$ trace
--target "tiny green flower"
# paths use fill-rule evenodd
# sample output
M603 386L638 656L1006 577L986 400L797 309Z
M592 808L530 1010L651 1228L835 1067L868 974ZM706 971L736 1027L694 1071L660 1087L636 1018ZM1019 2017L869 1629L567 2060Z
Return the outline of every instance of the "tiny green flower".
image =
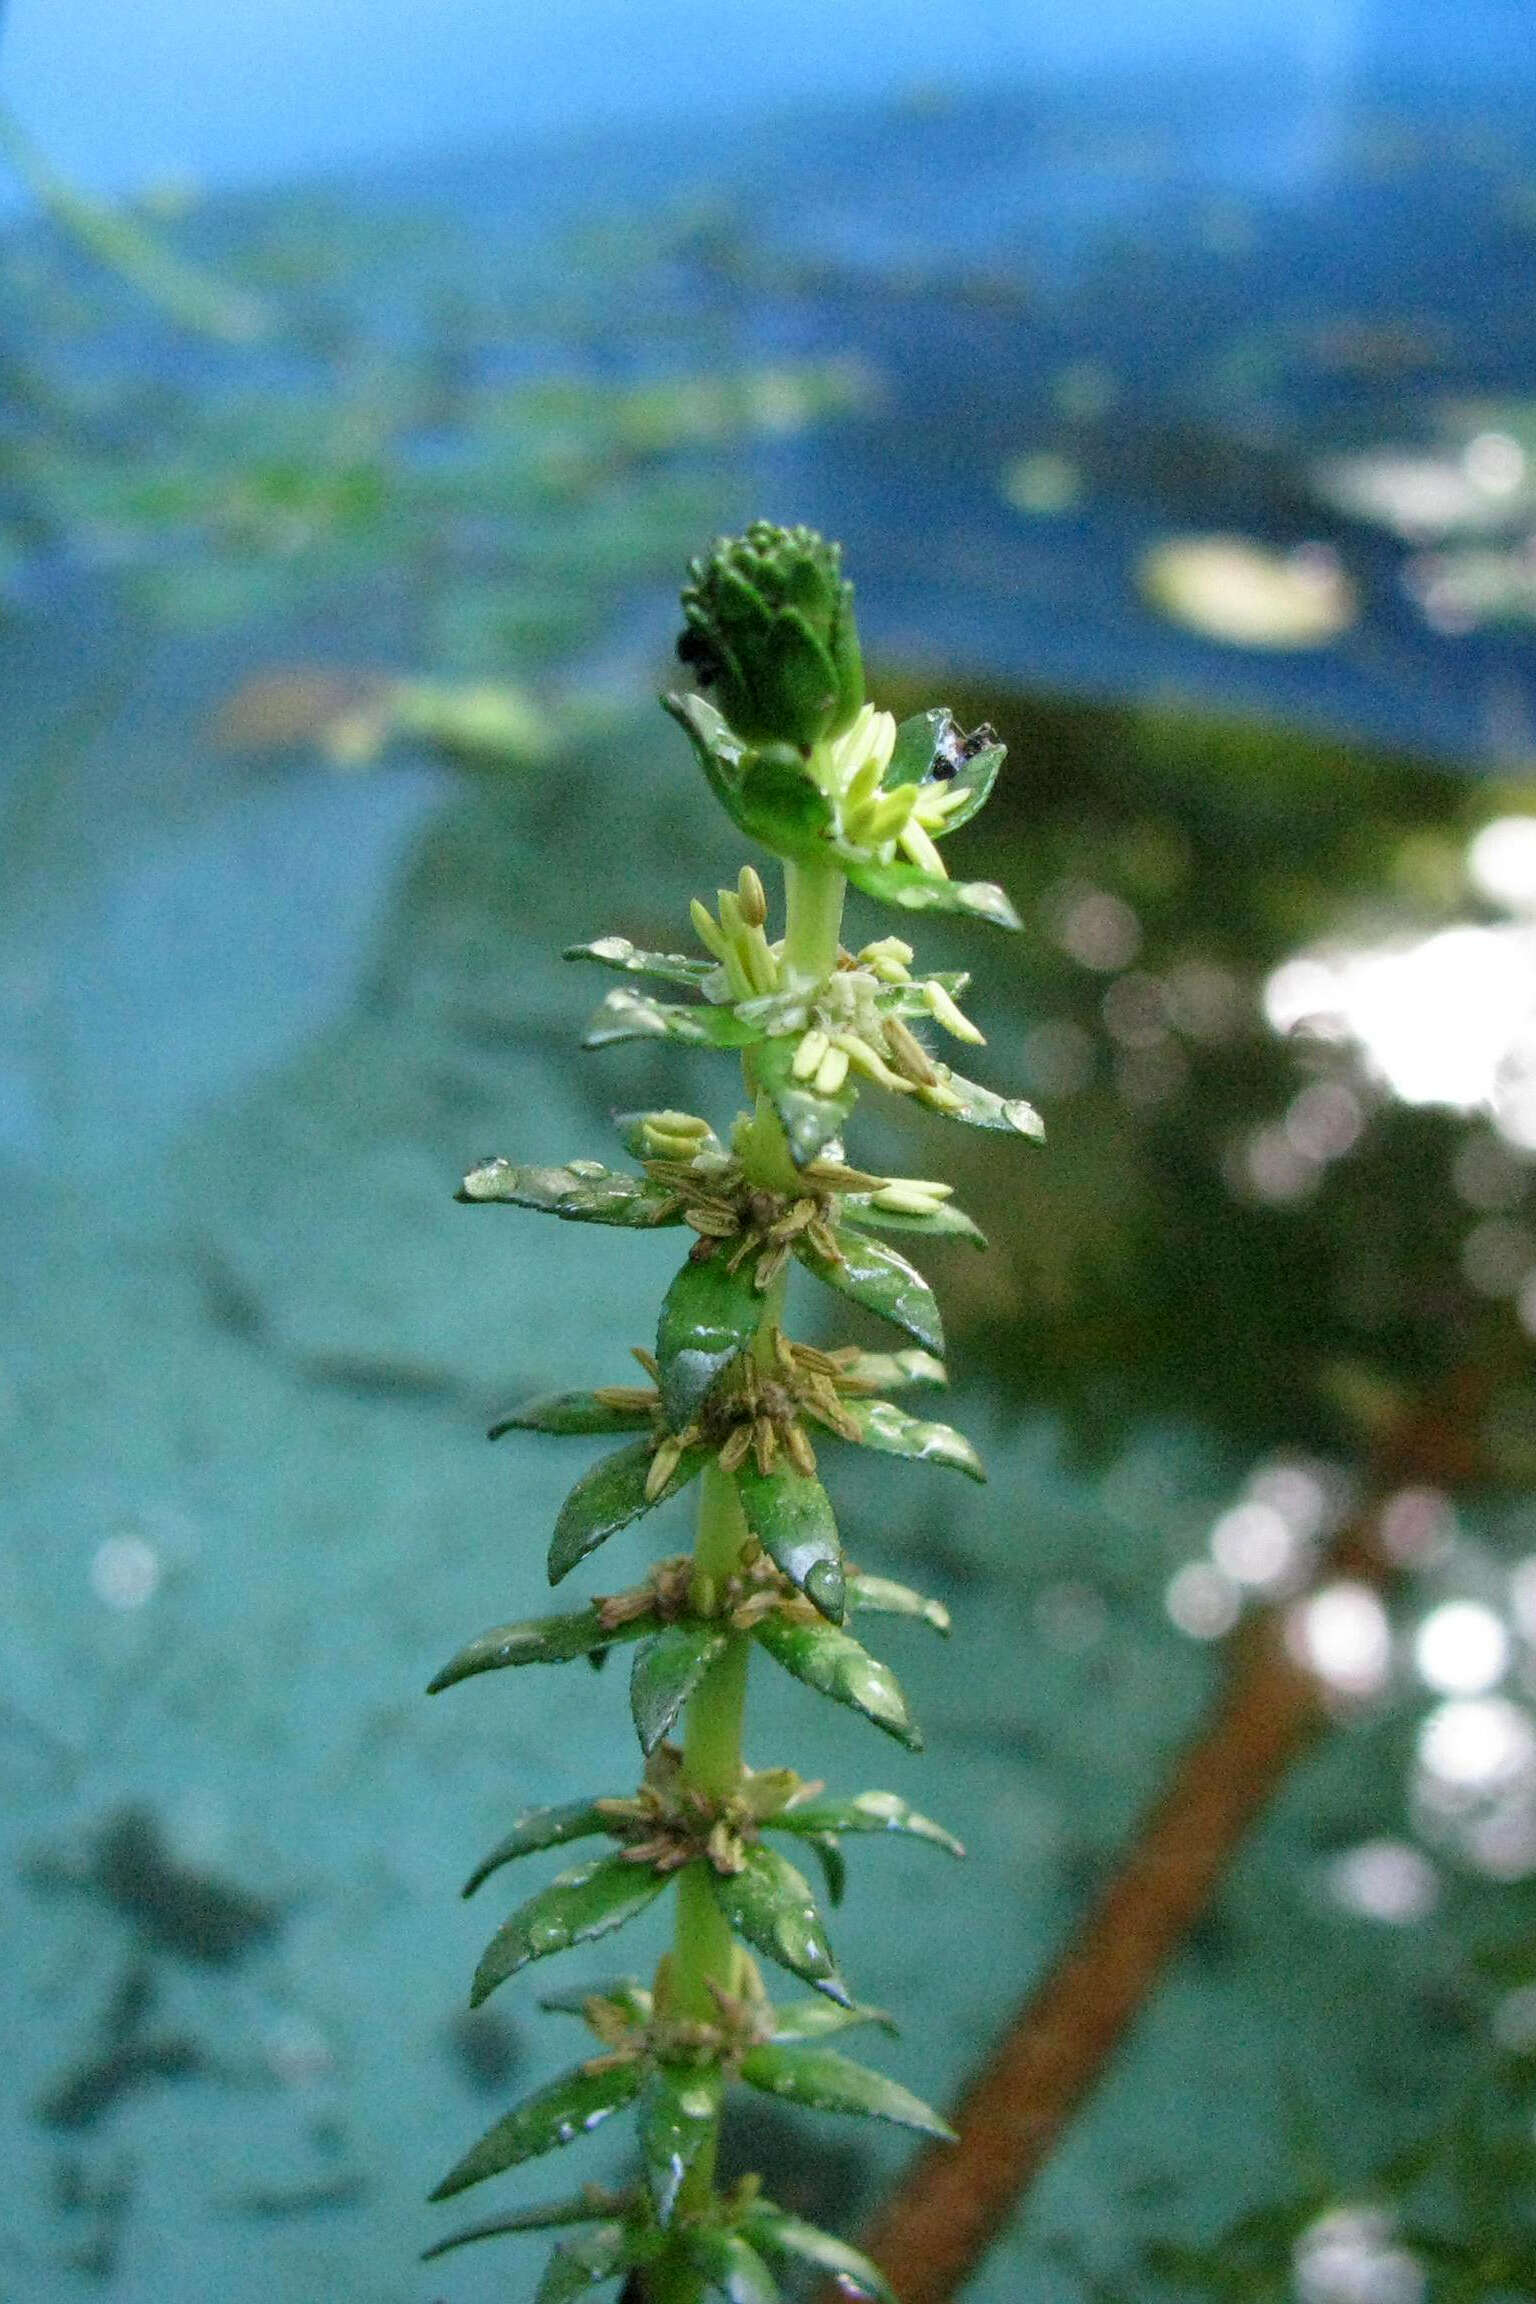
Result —
M758 520L740 537L718 539L709 554L693 561L681 597L685 626L677 654L714 693L717 704L735 734L750 744L785 744L802 753L849 728L863 704L864 683L851 586L842 577L840 549L806 527L786 529Z

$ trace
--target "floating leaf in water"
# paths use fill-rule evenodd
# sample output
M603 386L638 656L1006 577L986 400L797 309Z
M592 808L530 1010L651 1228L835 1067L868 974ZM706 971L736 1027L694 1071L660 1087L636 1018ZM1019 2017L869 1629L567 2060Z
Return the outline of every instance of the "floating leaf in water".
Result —
M710 1884L721 1909L736 1934L835 2001L846 2005L849 1997L837 1972L810 1886L796 1868L774 1850L759 1844L747 1846L742 1871L732 1874L709 1873Z
M921 1749L922 1738L910 1715L901 1689L887 1666L867 1653L850 1635L828 1624L799 1623L778 1614L764 1619L754 1627L754 1637L782 1667L820 1693L853 1708L912 1750Z
M475 2184L575 2140L636 2099L644 2076L638 2062L614 2065L596 2072L581 2066L541 2088L493 2125L437 2186L430 2197L435 2200L448 2198Z
M666 1880L647 1866L629 1863L622 1856L604 1856L568 1870L511 1915L491 1941L476 1970L471 1991L471 2007L479 2006L498 1985L531 1961L609 1933L646 1909L661 1891Z
M1310 649L1326 645L1347 630L1358 616L1357 596L1335 553L1327 546L1303 545L1281 550L1236 535L1175 538L1145 552L1137 572L1140 587L1149 604L1173 621L1227 645L1268 650Z

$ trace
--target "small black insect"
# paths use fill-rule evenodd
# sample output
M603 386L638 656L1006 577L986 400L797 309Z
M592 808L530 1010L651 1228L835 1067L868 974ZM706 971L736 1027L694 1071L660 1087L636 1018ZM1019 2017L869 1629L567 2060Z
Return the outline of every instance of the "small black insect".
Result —
M996 745L999 740L991 724L983 723L970 734L963 733L952 718L946 717L937 739L929 774L934 781L950 781L978 754Z
M680 661L692 668L699 687L708 687L718 676L719 667L717 655L706 635L691 626L684 629L676 643L676 653Z

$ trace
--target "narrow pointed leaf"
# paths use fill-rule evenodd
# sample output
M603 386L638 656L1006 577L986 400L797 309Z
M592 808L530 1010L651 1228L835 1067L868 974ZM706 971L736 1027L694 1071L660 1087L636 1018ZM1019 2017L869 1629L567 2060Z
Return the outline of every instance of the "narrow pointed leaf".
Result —
M511 1915L491 1941L476 1970L471 1991L471 2007L480 2005L498 1985L531 1961L602 1936L640 1914L660 1895L666 1880L648 1866L629 1863L619 1856L604 1856L566 1871Z
M523 1812L507 1835L476 1868L460 1892L467 1899L499 1868L520 1856L602 1833L608 1828L594 1802L582 1802L536 1808Z
M650 1756L668 1733L701 1680L726 1647L728 1634L713 1622L681 1622L667 1626L647 1640L635 1653L630 1690L632 1716L643 1751Z
M950 1633L953 1624L948 1609L941 1603L897 1582L878 1576L859 1573L849 1578L848 1595L850 1608L859 1612L902 1616L921 1620L945 1637Z
M576 1989L557 1991L540 1997L538 2004L541 2010L585 2017L587 2002L595 1999L610 2002L632 2025L643 2025L650 2020L653 2004L650 1990L633 1977L622 1977L590 1984Z
M780 2292L762 2258L740 2232L727 2229L704 2227L688 2235L688 2256L710 2290L730 2304L780 2304Z
M951 1426L912 1417L887 1400L854 1400L844 1402L847 1415L858 1426L860 1444L881 1452L952 1467L983 1483L986 1473L970 1441Z
M568 947L562 956L567 960L587 960L624 973L646 976L698 991L714 971L715 964L711 959L653 952L638 948L628 939L619 935L610 935Z
M909 1348L890 1353L860 1352L849 1366L846 1373L857 1382L883 1392L907 1388L948 1388L947 1372L942 1361L925 1351Z
M1022 924L1006 893L994 883L953 881L904 862L885 863L846 842L831 843L832 857L853 885L872 898L906 910L964 914L1016 931Z
M673 693L662 698L663 706L687 733L714 794L739 829L780 855L807 860L826 856L825 834L831 818L827 801L802 768L766 758L736 735L719 711L699 695Z
M590 1050L636 1039L667 1039L685 1045L737 1048L749 1046L761 1038L761 1028L731 1007L704 1005L693 1007L661 1002L625 987L616 987L607 994L586 1027L581 1045Z
M766 1040L756 1051L751 1061L753 1079L770 1101L786 1134L791 1156L798 1167L815 1160L832 1141L840 1138L857 1101L857 1088L852 1076L833 1096L818 1095L810 1085L793 1077L792 1065L800 1043L798 1036Z
M845 1613L845 1572L838 1534L829 1499L816 1479L783 1465L765 1476L749 1461L735 1475L747 1528L783 1572L830 1622L841 1623Z
M799 1623L777 1614L763 1619L753 1630L758 1641L782 1667L820 1693L853 1708L912 1750L921 1749L922 1738L910 1715L899 1685L887 1666L867 1653L850 1635L827 1624Z
M432 2244L422 2252L421 2261L430 2261L472 2243L509 2234L583 2224L595 2224L611 2217L616 2207L623 2205L622 2196L616 2198L592 2188L566 2201L532 2206L468 2226Z
M504 1415L489 1428L488 1437L494 1440L513 1430L531 1430L559 1436L609 1435L650 1430L652 1418L645 1408L614 1407L590 1391L576 1390L536 1396Z
M639 2114L639 2143L647 2180L659 2221L669 2223L683 2182L699 2154L717 2131L724 2090L722 2069L658 2065L647 2080Z
M819 1798L790 1809L769 1820L769 1828L816 1836L828 1833L892 1833L922 1838L959 1857L965 1853L961 1842L941 1826L914 1810L907 1801L892 1793L873 1791L840 1800Z
M886 789L912 783L940 783L951 805L935 837L942 837L971 819L987 801L1007 750L986 727L970 735L961 731L948 709L939 708L913 716L899 725L892 757L883 782Z
M837 1973L810 1887L795 1867L775 1851L759 1843L747 1846L743 1870L733 1875L708 1874L715 1897L730 1926L744 1940L839 2003L847 2004L848 1995Z
M950 1202L941 1203L931 1214L921 1215L878 1207L868 1197L857 1198L849 1196L840 1203L843 1222L878 1232L908 1233L933 1239L962 1238L978 1249L986 1249L986 1237L971 1218Z
M594 1607L571 1613L517 1621L488 1630L466 1646L429 1682L428 1693L435 1693L485 1671L536 1663L561 1663L642 1637L653 1627L651 1618L633 1619L616 1630L606 1627Z
M771 2202L761 2201L750 2210L742 2225L743 2233L756 2248L771 2255L794 2256L833 2275L840 2294L855 2304L899 2304L898 2298L880 2270L867 2256L842 2240L777 2208Z
M775 2010L773 2039L777 2042L792 2043L818 2040L843 2030L863 2025L873 2025L893 2035L899 2028L886 2012L856 2003L840 2006L821 1997L813 2000L785 2004Z
M940 1356L943 1351L942 1327L936 1301L926 1281L897 1250L860 1232L854 1225L839 1224L833 1233L843 1261L834 1262L821 1258L802 1235L794 1249L801 1262L823 1282L901 1328L924 1348Z
M622 2223L611 2223L557 2247L548 2262L534 2297L534 2304L561 2304L617 2277L630 2263L628 2228Z
M610 1169L589 1160L558 1166L518 1166L497 1157L468 1172L456 1196L463 1203L508 1203L571 1220L640 1229L681 1222L681 1205L677 1193L650 1180Z
M815 1833L805 1836L820 1865L826 1886L828 1902L835 1909L841 1905L846 1890L846 1865L841 1848L836 1838L831 1833Z
M673 1432L688 1425L713 1383L749 1343L763 1314L763 1299L755 1287L750 1263L730 1273L726 1255L717 1252L703 1257L690 1256L670 1285L659 1319L656 1351L664 1415Z
M749 2050L742 2063L740 2076L750 2084L794 2103L822 2110L875 2118L952 2142L954 2132L931 2108L896 2082L827 2048L784 2046L771 2043Z
M631 2104L640 2091L643 2075L639 2062L612 2066L594 2073L581 2066L542 2087L492 2126L432 2192L433 2201L448 2198L479 2182L587 2134L609 2116Z
M940 1117L973 1126L1017 1135L1041 1144L1045 1136L1044 1122L1035 1108L1023 1099L1005 1099L995 1092L956 1073L941 1066L942 1085L960 1100L960 1108L951 1110L934 1107Z
M585 1557L625 1524L677 1493L702 1470L708 1451L696 1447L685 1452L665 1487L654 1497L646 1497L646 1484L654 1452L649 1442L639 1442L600 1460L571 1491L558 1516L548 1558L549 1582L558 1583Z

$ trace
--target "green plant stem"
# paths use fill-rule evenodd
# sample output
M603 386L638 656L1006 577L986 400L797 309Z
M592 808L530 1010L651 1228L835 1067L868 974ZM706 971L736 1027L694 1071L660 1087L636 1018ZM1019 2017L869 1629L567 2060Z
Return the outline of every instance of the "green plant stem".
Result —
M786 900L786 931L782 957L784 968L794 976L821 979L831 974L837 964L846 878L833 867L814 863L785 863Z

